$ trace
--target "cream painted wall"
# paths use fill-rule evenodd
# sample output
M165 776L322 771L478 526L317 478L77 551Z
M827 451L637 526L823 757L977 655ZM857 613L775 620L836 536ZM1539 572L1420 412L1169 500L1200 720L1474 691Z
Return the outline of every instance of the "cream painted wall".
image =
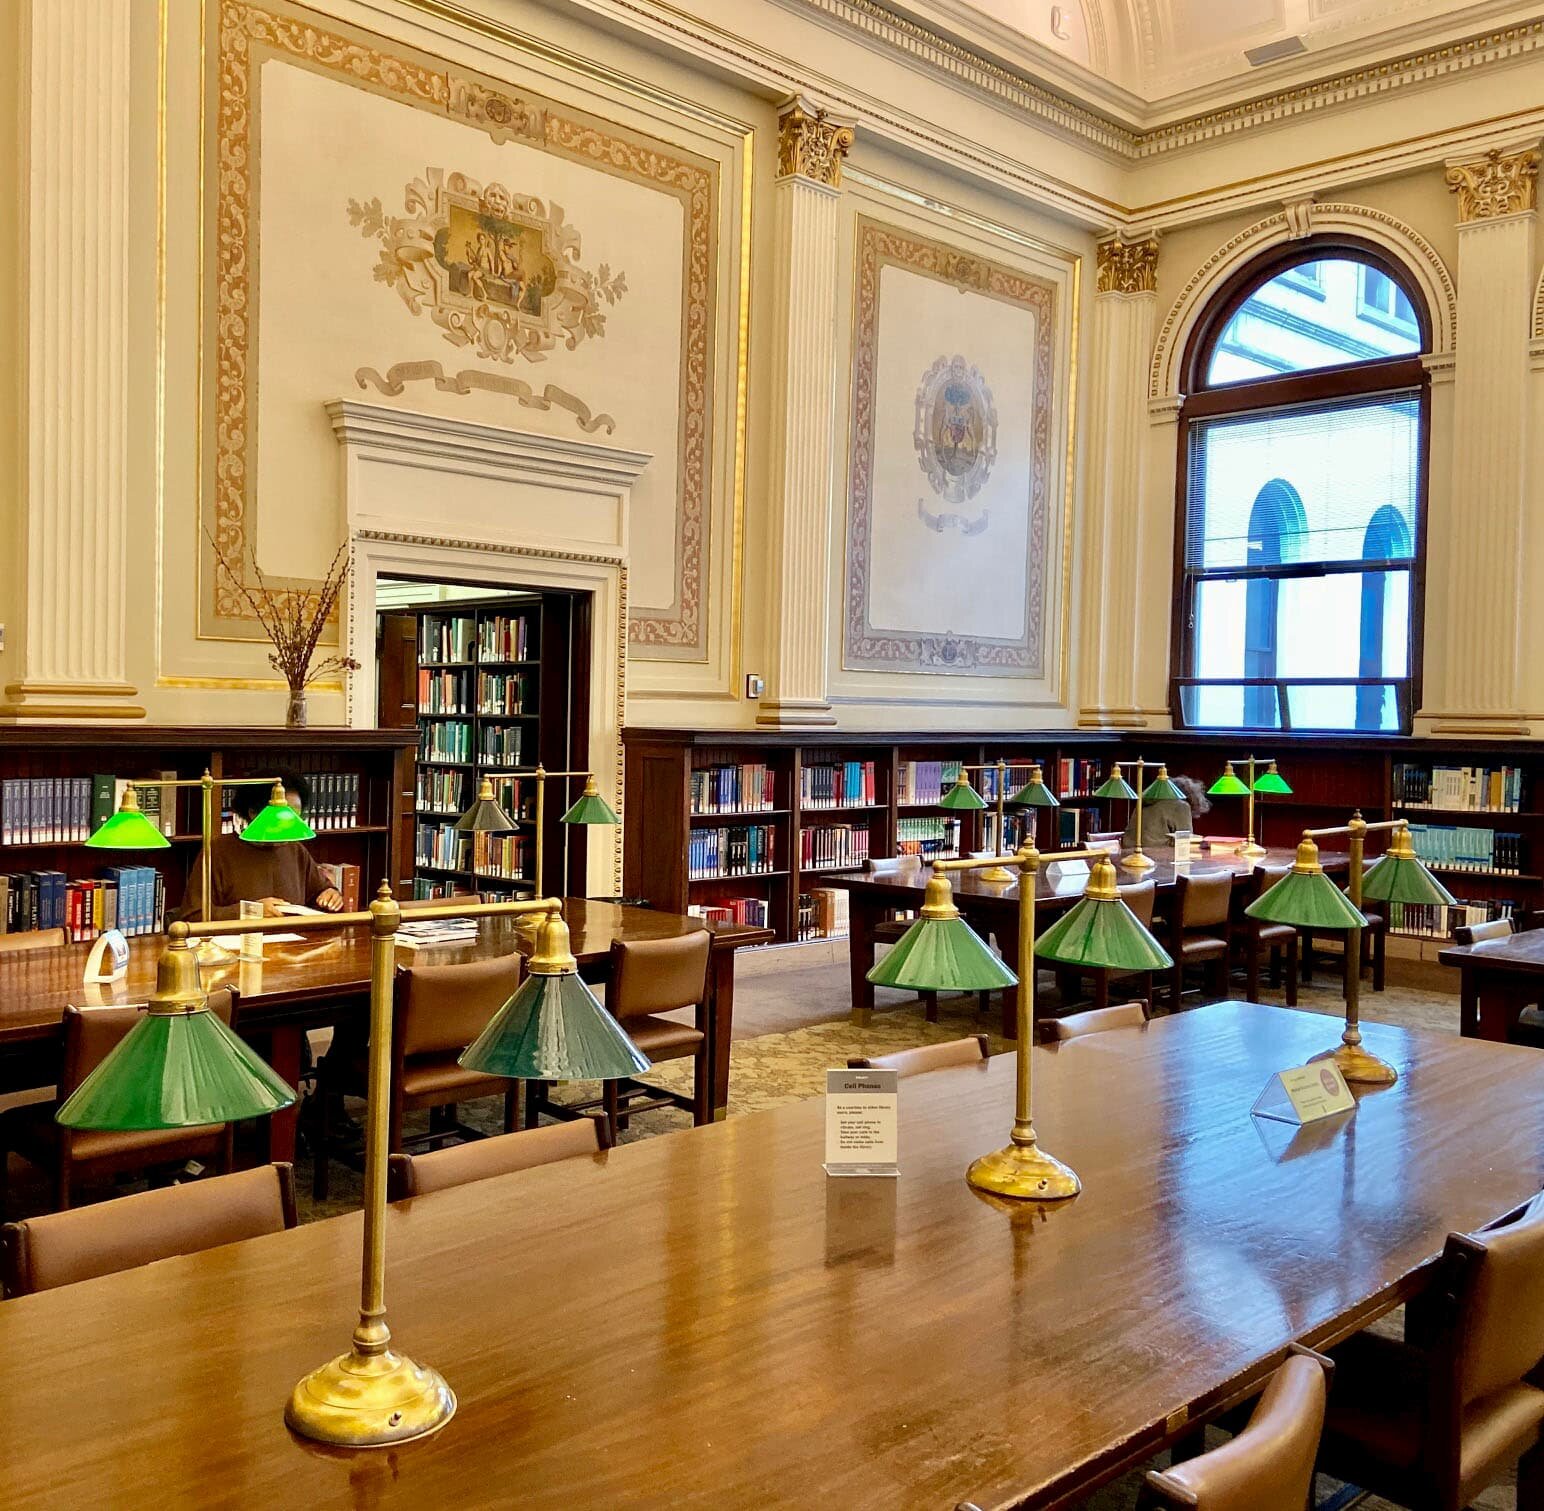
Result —
M1127 153L1029 115L965 80L952 80L771 0L698 0L702 35L663 30L655 8L579 0L550 5L473 0L466 10L497 23L484 30L454 27L408 0L319 0L314 10L505 85L570 101L592 114L695 144L725 167L718 203L724 325L715 336L714 548L705 585L715 637L707 660L688 664L634 657L628 675L631 723L750 726L758 706L743 695L744 675L764 670L780 605L768 600L773 373L770 333L787 274L771 254L779 97L798 87L857 120L833 277L841 313L826 423L835 426L828 518L834 565L825 607L836 717L847 727L1054 724L1079 718L1079 688L1100 681L1080 659L1081 583L1087 579L1083 449L1111 375L1097 371L1093 335L1095 239L1113 227L1159 226L1155 327L1195 271L1225 242L1297 193L1364 206L1413 227L1457 277L1460 239L1441 161L1491 143L1539 140L1544 63L1521 61L1298 116L1162 153ZM1017 701L1010 688L986 709L970 677L918 676L916 697L841 667L841 572L851 400L852 215L891 199L897 216L969 251L1033 242L1055 249L1078 274L1081 309L1060 399L1079 431L1046 573L1060 588L1056 677ZM199 635L195 606L200 565L197 504L212 444L201 336L213 310L210 199L217 166L212 130L219 85L211 70L218 0L166 0L164 34L156 5L130 9L130 312L127 674L150 721L269 724L281 719L285 698L258 644ZM0 534L0 685L26 669L16 630L29 581L15 542L34 500L18 472L45 419L23 412L25 357L15 314L27 296L18 238L26 183L1 177L0 286L22 288L17 300L1 301L0 442L7 456ZM1139 539L1156 631L1140 648L1139 703L1166 702L1167 593L1173 500L1155 451L1142 489ZM341 537L338 511L293 507L282 532L258 537L265 569L313 568ZM0 49L0 163L18 162L25 47ZM1465 642L1466 605L1433 588L1425 628L1458 655L1484 653ZM741 257L748 276L742 455L736 460ZM24 34L36 0L0 0L0 37ZM342 722L341 689L318 689L312 721ZM750 130L751 201L743 205L736 128ZM71 593L70 577L32 570L33 591ZM1434 428L1433 478L1450 467L1443 424ZM164 178L164 253L157 255L158 200ZM1537 469L1529 481L1529 510L1541 513ZM96 187L76 182L47 191L90 196Z

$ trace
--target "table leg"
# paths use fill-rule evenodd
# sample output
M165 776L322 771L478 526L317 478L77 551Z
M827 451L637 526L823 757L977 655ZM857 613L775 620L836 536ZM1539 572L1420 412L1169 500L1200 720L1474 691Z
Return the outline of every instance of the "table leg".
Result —
M709 986L710 996L709 1031L712 1084L710 1107L713 1120L718 1121L726 1118L729 1089L734 990L735 952L732 948L714 949L710 957Z
M849 897L849 946L852 1022L859 1027L868 1026L875 1003L875 990L866 977L875 962L875 927L885 909L879 903L857 892L850 892Z
M268 1058L273 1069L287 1084L297 1089L301 1071L304 1030L297 1026L281 1026L271 1030ZM296 1153L296 1136L300 1103L298 1099L293 1106L270 1117L268 1133L269 1161L293 1163Z

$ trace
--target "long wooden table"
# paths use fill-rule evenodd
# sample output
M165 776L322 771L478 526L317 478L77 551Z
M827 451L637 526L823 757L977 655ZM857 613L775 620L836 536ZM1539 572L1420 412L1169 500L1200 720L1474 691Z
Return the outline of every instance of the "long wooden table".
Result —
M293 1084L301 1066L301 1044L306 1029L368 1016L370 930L359 926L300 943L267 945L263 963L229 962L204 969L205 985L230 989L236 998L238 1029L263 1045L276 1070ZM127 978L107 986L82 985L87 946L0 955L0 1090L51 1084L56 1078L61 1019L66 1005L94 1006L142 1003L153 988L163 938L134 939ZM596 901L564 899L563 909L582 976L593 982L606 979L612 940L637 941L676 937L704 926L699 919ZM720 1117L727 1103L736 949L769 941L769 931L741 925L715 925L709 977L711 1054L714 1070L713 1107ZM475 942L398 953L399 964L440 965L531 950L531 936L509 918L483 918ZM274 1159L293 1159L296 1114L293 1109L272 1119L271 1147Z
M1523 1008L1544 1002L1544 929L1533 929L1509 936L1465 945L1450 944L1438 952L1438 962L1460 970L1460 1021L1462 1034L1505 1043Z
M933 868L925 866L903 873L837 872L823 875L820 884L844 889L849 893L849 940L852 1008L855 1021L863 1023L875 1006L875 989L866 976L875 963L875 927L894 910L918 910ZM1296 850L1273 849L1258 857L1242 857L1230 852L1199 852L1192 861L1176 866L1171 848L1153 848L1149 853L1155 864L1149 871L1118 870L1121 885L1152 880L1160 898L1174 889L1176 874L1196 877L1227 873L1238 887L1250 882L1258 865L1292 864ZM998 883L983 880L981 871L948 872L956 904L963 915L979 929L996 933L1006 959L1015 960L1019 901L1018 882ZM1045 927L1082 897L1088 874L1057 875L1043 865L1036 875L1036 911L1038 928ZM1010 1039L1016 1035L1016 1001L1012 991L1003 993L1001 1032ZM1327 851L1320 858L1325 870L1335 875L1349 867L1347 854ZM1054 862L1055 854L1047 851L1044 861Z
M359 1215L0 1304L0 1362L7 1404L0 1505L759 1507L1063 1507L1258 1386L1294 1340L1321 1347L1346 1336L1422 1288L1448 1231L1478 1228L1532 1196L1544 1180L1544 1057L1523 1049L1368 1023L1367 1044L1400 1068L1399 1084L1363 1094L1357 1111L1301 1131L1252 1119L1249 1108L1271 1074L1335 1043L1335 1021L1270 1006L1227 1003L1036 1051L1037 1122L1046 1145L1080 1171L1084 1194L1057 1209L992 1204L964 1183L968 1160L1004 1141L1012 1120L1012 1056L903 1083L900 1180L830 1180L822 1173L824 1110L820 1098L419 1199L389 1212L387 1297L396 1341L451 1381L461 1408L440 1436L387 1453L348 1455L309 1446L287 1434L281 1408L297 1377L344 1346L358 1296Z

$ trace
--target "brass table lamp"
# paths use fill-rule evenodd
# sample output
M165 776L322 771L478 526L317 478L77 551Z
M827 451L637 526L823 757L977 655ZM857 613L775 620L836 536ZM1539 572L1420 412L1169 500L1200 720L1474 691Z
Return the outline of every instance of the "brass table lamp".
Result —
M534 868L533 885L538 896L543 892L545 883L544 865L545 787L548 780L584 777L586 784L580 797L563 814L561 823L574 826L618 825L620 817L598 792L593 770L551 771L539 764L531 768L513 768L508 775L533 777L536 786ZM491 778L484 777L480 784L477 799L458 819L454 827L464 832L513 832L521 826L495 799Z
M1236 759L1238 764L1248 766L1248 783L1240 780L1234 770L1235 760L1226 760L1222 774L1208 789L1209 796L1247 796L1246 836L1235 852L1242 856L1257 857L1266 853L1266 848L1257 842L1255 825L1256 795L1291 795L1292 789L1278 771L1276 761L1271 758L1258 758L1253 754ZM1266 761L1266 770L1256 775L1257 759Z

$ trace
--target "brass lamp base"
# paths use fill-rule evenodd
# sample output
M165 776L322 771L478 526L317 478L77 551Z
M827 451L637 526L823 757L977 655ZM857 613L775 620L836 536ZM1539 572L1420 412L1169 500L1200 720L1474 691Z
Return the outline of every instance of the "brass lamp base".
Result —
M1140 871L1155 868L1156 862L1139 849L1121 859L1119 863L1123 869Z
M198 940L193 950L199 966L224 964L237 957L233 953L217 943L213 938L207 936Z
M1268 854L1266 847L1259 845L1251 839L1238 846L1236 853L1241 856L1256 857Z
M437 1372L388 1349L376 1355L351 1351L314 1370L297 1384L286 1407L285 1420L292 1430L310 1439L335 1446L355 1448L387 1447L427 1436L442 1428L454 1414L458 1403L452 1390Z
M967 1181L974 1188L991 1194L1018 1199L1050 1201L1076 1196L1081 1191L1081 1182L1073 1170L1035 1145L1011 1144L1004 1148L976 1159L967 1169Z
M981 870L976 873L979 880L991 883L1010 883L1018 879L1014 874L1005 867L998 865Z
M1394 1084L1398 1078L1398 1072L1393 1066L1367 1051L1362 1045L1341 1043L1336 1049L1313 1056L1315 1060L1330 1059L1334 1060L1347 1083L1355 1085L1386 1086Z

